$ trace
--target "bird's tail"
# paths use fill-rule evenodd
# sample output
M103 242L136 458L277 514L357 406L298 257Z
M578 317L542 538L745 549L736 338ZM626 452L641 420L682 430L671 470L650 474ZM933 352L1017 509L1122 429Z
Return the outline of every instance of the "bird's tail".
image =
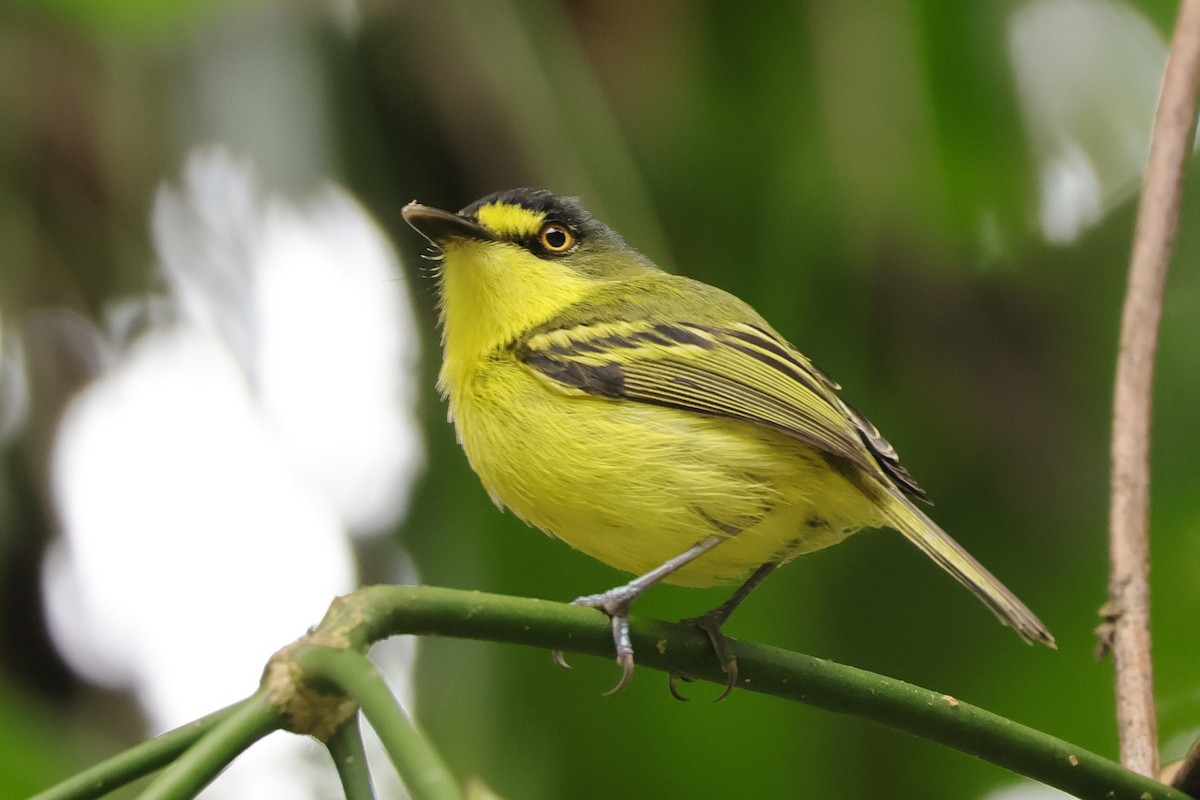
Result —
M934 561L972 592L1006 625L1010 626L1028 643L1039 641L1052 648L1056 647L1054 637L1033 612L972 556L898 491L891 491L893 501L888 510L889 523Z

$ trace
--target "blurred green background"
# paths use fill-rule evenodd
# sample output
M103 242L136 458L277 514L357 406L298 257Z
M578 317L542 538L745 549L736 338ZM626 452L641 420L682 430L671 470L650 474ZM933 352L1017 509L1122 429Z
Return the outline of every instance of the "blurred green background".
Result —
M455 209L494 189L533 185L583 197L589 207L660 264L741 294L845 387L845 397L881 427L935 501L933 516L1034 609L1057 635L1060 651L1024 647L963 590L892 533L871 532L792 564L767 582L729 623L730 634L838 660L945 692L1110 756L1116 753L1110 665L1093 661L1095 614L1106 595L1107 448L1112 367L1133 219L1135 178L1109 178L1089 141L1104 138L1113 120L1081 111L1054 131L1076 134L1100 176L1093 225L1049 243L1044 218L1046 164L1057 140L1037 125L1014 77L1013 18L1034 4L809 0L797 3L506 1L276 3L12 0L0 5L0 321L11 326L32 308L61 305L98 319L106 302L152 284L147 215L156 185L176 178L191 146L218 141L254 159L269 186L299 193L330 177L357 195L398 243L426 342L421 392L429 461L410 515L398 532L426 583L564 600L613 586L622 577L496 511L469 469L432 385L439 359L433 283L422 271L422 243L399 219L407 200ZM695 702L674 702L661 675L643 670L618 697L600 697L618 676L613 663L577 658L573 672L557 670L544 652L472 642L424 641L419 661L416 714L459 776L478 775L506 798L876 796L938 798L978 797L1015 780L998 768L881 727L742 692L715 706L712 686L688 686ZM54 657L36 607L37 558L54 531L43 501L45 448L55 409L36 406L25 429L8 437L0 496L0 797L22 797L137 739L137 719L88 713L92 698ZM1179 757L1200 726L1195 610L1200 602L1200 456L1193 419L1200 387L1200 208L1192 169L1163 322L1155 417L1152 551L1156 685L1166 757ZM670 619L700 613L725 594L660 587L640 601L637 613ZM1120 96L1118 54L1063 45L1100 84L1064 89L1068 95ZM1161 2L1065 4L1106 14L1118 7L1166 40L1175 6ZM1148 116L1125 121L1135 142L1145 140ZM1056 81L1054 61L1024 68Z

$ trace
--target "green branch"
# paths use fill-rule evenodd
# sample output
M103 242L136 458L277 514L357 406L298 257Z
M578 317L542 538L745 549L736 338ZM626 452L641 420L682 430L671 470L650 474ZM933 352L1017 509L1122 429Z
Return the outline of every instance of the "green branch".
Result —
M170 764L197 741L253 699L246 699L133 747L82 771L49 789L34 796L31 800L93 800Z
M593 610L559 603L429 587L375 586L336 600L318 627L271 659L259 692L247 700L114 757L37 796L34 800L88 800L176 760L143 795L158 800L190 796L255 740L280 727L313 734L329 744L351 797L369 798L371 791L358 737L356 702L383 740L414 798L459 798L460 791L442 761L408 719L364 653L375 641L398 634L437 635L512 643L612 658L609 623ZM948 746L1084 798L1100 800L1189 800L1188 796L1086 750L945 695L859 669L760 645L732 642L739 664L739 687L882 723ZM633 619L633 640L641 665L724 684L724 677L706 636L692 626Z
M1089 751L945 695L859 669L762 645L734 642L739 665L739 687L878 722L945 745L1081 797L1109 800L1190 800L1185 794L1122 767ZM326 643L331 636L360 651L386 636L406 633L488 640L611 657L612 643L608 622L593 610L559 603L430 587L373 586L335 601L316 633ZM633 640L640 665L721 683L725 680L706 636L694 627L633 618Z
M256 694L237 706L235 710L221 720L183 752L140 796L140 800L183 800L194 797L243 751L267 734L279 729L282 716L278 710Z
M318 645L308 645L297 649L292 657L310 682L328 682L351 697L356 701L382 741L413 800L462 800L462 795L452 774L422 732L418 731L401 707L374 664L361 652Z
M375 796L358 719L357 714L334 732L328 743L328 749L335 765L347 800L374 800Z

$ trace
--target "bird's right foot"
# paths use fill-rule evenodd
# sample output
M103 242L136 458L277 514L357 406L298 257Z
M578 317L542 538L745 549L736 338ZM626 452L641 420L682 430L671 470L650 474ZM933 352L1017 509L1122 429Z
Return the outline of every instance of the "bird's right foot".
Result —
M572 605L591 607L600 611L610 618L616 660L622 669L622 674L616 685L604 695L609 696L621 691L632 679L635 664L628 615L630 606L633 600L640 592L632 590L630 586L620 586L603 593L579 597L572 601ZM555 661L560 667L571 668L565 660L561 651L554 651L553 656Z

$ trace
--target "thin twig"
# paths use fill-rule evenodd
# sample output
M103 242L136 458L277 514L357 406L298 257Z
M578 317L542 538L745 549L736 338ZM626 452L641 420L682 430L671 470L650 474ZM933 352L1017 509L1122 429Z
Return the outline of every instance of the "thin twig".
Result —
M260 739L283 726L282 713L258 695L252 695L184 752L168 767L138 796L140 800L181 800L194 797L239 755Z
M401 777L410 796L415 800L462 800L463 795L452 773L428 738L406 714L373 663L361 652L318 645L308 645L295 650L296 662L309 680L328 681L357 701L366 717L378 735Z
M334 762L347 800L376 800L358 717L355 715L334 732L327 744L331 756Z
M76 774L70 778L34 796L31 800L93 800L133 781L146 776L170 764L199 739L252 700L248 698L133 747Z
M1200 0L1182 0L1154 123L1149 161L1139 207L1123 314L1114 396L1110 520L1111 579L1105 615L1112 622L1109 632L1115 672L1115 689L1121 760L1127 768L1149 776L1158 773L1157 735L1150 650L1148 569L1149 450L1154 362L1165 281L1177 230L1184 165L1192 150L1197 88L1200 84Z

